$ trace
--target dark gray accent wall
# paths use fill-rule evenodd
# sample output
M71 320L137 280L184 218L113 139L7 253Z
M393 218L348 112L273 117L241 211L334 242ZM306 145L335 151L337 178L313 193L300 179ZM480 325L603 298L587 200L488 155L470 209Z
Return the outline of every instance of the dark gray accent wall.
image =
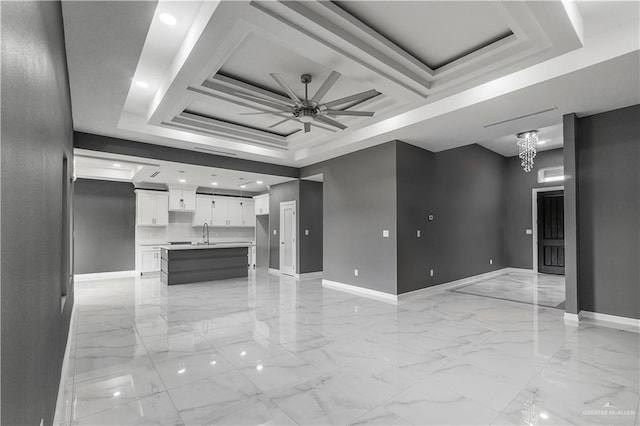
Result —
M74 231L75 243L74 270L76 274L135 270L135 211L136 205L134 189L132 183L81 179L77 179L74 186Z
M436 264L433 280L428 281L428 286L452 281L506 267L506 256L504 238L505 210L504 157L478 145L470 145L437 153L435 165L436 172L437 204L432 225L435 226Z
M38 425L42 418L44 423L52 425L73 300L70 260L70 216L73 192L69 174L73 160L72 143L73 131L61 9L60 2L1 2L1 134L1 269L1 425ZM66 299L63 307L61 296L65 291ZM63 165L65 156L67 160L67 174Z
M324 214L323 263L323 278L329 280L393 294L396 293L397 270L396 259L397 255L396 246L397 237L396 216L396 141L356 152L324 162L318 170L323 173L323 210ZM390 231L390 238L383 238L382 233L385 229ZM354 269L359 269L359 275L354 277Z
M296 211L298 219L296 221L297 226L296 235L299 235L299 194L299 180L292 181L271 186L270 190L269 209L269 236L270 240L269 247L269 267L273 269L279 269L280 231L280 203L287 201L296 201ZM300 244L297 244L297 254L296 258L299 259ZM298 262L296 262L296 269L299 267Z
M270 240L269 233L269 215L258 215L256 218L256 260L255 258L256 267L269 267L269 252L270 248L269 244Z
M318 272L323 270L323 183L319 182L300 180L299 199L300 199L299 216L299 234L300 256L298 261L299 273L305 273ZM310 231L308 235L304 234L306 230Z
M506 230L505 234L507 255L507 265L514 268L533 269L532 234L526 234L526 229L532 229L532 188L539 188L563 185L563 182L537 183L537 176L540 169L563 165L564 161L562 148L546 151L538 152L535 158L533 170L527 173L522 169L521 162L518 156L505 158L506 168L505 178L506 188Z
M404 143L397 143L397 230L398 234L397 255L398 280L397 285L398 293L413 291L434 284L439 274L431 278L429 274L430 269L439 269L437 256L438 222L428 222L428 216L436 213L438 206L436 174L436 154L426 150ZM417 230L420 230L421 236L417 237Z
M281 176L299 178L299 169L292 167L254 161L170 147L133 141L81 132L74 132L74 147L83 149L117 154L197 165Z
M564 203L565 269L565 312L577 315L580 310L580 304L578 256L578 216L577 212L578 206L577 201L578 197L577 172L577 116L573 114L565 114L563 118L563 150L565 179L564 184Z
M588 311L640 319L640 218L640 105L630 107L577 119L577 128L578 224L578 257L580 300L580 309Z

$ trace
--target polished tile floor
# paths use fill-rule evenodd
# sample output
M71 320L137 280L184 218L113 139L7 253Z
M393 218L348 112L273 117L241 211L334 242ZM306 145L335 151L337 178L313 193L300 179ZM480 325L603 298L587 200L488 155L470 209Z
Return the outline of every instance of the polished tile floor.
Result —
M452 291L395 305L323 288L319 280L296 280L259 271L247 279L167 287L156 278L121 279L77 284L73 334L70 348L69 377L59 415L66 424L80 425L317 424L498 424L556 425L561 424L638 424L640 368L640 334L589 325L574 327L563 324L563 310Z
M454 291L463 293L514 301L542 306L558 308L564 309L565 295L565 281L564 276L545 274L535 274L518 272L514 272L499 276L489 280L485 280L456 288Z

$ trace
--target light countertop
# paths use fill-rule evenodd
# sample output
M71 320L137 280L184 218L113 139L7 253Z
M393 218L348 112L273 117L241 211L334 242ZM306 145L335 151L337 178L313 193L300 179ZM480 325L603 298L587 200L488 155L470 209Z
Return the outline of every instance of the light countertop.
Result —
M195 245L196 244L174 245L162 245L161 248L169 250L193 250L206 249L229 248L244 247L248 247L252 246L253 242L236 242L234 243L212 243L207 245L203 244Z

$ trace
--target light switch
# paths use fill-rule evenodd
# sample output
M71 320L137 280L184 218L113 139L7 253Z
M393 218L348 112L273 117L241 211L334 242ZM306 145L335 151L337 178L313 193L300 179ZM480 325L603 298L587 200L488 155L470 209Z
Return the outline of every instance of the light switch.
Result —
M434 277L432 276L434 276L434 271L432 268L430 271L430 276Z
M273 231L273 235L276 235L277 234L277 230L275 228Z
M389 230L383 230L383 238L388 238L389 236Z
M309 235L309 230L307 229L305 229L305 235Z
M526 229L526 233L527 235L531 235L532 233L532 229Z
M417 230L417 237L420 238L421 236L421 231L419 230Z
M359 272L358 269L355 269L354 272L354 276L358 276Z

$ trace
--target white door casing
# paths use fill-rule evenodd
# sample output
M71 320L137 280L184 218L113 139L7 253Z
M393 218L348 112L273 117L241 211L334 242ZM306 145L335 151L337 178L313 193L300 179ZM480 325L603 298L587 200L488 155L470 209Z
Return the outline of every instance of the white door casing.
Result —
M280 273L288 275L296 275L296 202L294 201L280 202L280 248L279 252L280 266Z

